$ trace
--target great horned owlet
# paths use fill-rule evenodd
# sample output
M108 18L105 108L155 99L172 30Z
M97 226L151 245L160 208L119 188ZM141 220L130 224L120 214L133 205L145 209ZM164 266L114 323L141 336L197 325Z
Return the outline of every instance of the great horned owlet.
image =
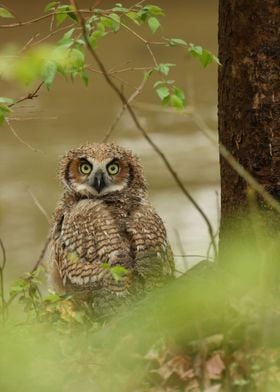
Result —
M113 144L88 144L69 151L61 161L59 176L65 189L55 211L52 234L51 276L54 288L61 294L81 295L92 300L93 306L100 307L105 300L129 296L139 289L144 290L159 285L173 276L174 266L173 256L168 242L164 225L152 206L147 196L147 189L141 164L136 156L129 150Z

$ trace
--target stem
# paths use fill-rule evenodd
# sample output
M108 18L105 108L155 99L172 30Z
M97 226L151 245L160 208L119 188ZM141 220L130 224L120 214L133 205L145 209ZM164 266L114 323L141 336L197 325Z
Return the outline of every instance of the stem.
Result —
M5 321L6 309L6 305L4 289L4 271L6 264L6 251L3 243L0 237L0 245L2 253L2 257L3 259L2 264L0 268L0 297L2 313L2 318L3 324Z

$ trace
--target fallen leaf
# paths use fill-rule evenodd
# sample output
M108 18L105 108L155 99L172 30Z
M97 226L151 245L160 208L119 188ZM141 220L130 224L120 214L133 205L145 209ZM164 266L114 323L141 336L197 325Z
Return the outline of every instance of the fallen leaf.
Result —
M215 353L211 358L206 361L206 368L208 375L209 379L216 380L220 379L225 368L225 365L219 353Z

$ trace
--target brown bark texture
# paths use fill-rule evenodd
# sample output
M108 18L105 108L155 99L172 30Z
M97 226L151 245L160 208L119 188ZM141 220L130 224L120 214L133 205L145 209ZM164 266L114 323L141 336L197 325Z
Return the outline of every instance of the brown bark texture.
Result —
M220 141L249 172L274 196L280 199L280 0L220 0L219 11L219 55L220 63L218 81L219 85L218 98L219 133ZM233 217L247 208L247 185L221 156L220 162L221 174L221 233L226 228L227 222L231 222Z

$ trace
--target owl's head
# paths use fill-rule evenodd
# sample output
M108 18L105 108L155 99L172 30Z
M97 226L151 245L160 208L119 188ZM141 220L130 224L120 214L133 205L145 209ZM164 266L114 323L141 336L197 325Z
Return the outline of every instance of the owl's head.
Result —
M84 197L96 197L100 198L106 195L124 191L139 192L139 195L146 191L146 186L141 165L138 158L130 151L120 146L112 144L88 144L78 147L80 148L70 150L63 158L61 162L59 176L66 188L78 195Z

